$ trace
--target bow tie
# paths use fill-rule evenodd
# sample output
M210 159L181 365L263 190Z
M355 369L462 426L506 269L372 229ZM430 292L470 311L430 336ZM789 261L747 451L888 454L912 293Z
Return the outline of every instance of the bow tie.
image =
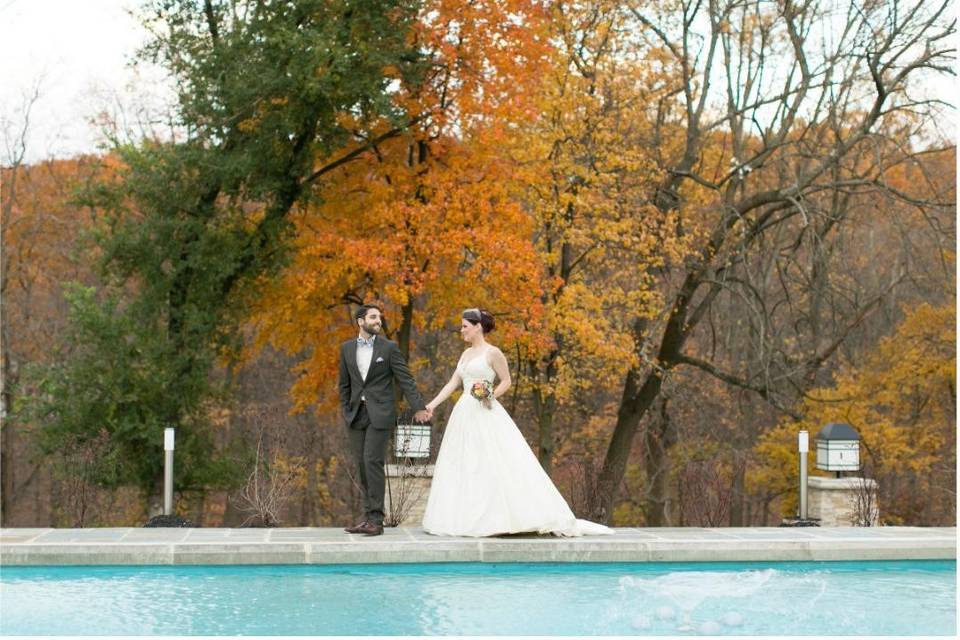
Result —
M357 342L359 346L366 346L373 347L374 343L374 337L372 337L368 340L362 337L358 337Z

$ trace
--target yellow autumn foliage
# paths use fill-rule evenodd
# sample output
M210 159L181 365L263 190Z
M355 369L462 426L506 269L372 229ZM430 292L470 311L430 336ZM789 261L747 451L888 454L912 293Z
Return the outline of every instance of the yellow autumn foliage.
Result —
M814 390L802 404L803 420L780 424L763 435L753 451L759 463L751 466L747 478L748 491L756 495L782 495L781 509L784 516L797 512L797 433L802 429L809 430L812 440L823 426L831 422L849 423L861 436L861 461L866 475L879 480L881 519L890 525L905 521L917 523L916 517L951 503L944 491L953 490L956 464L956 309L952 303L935 307L925 303L909 310L895 334L882 340L859 367L842 370L833 386ZM807 466L816 475L814 447L812 443Z

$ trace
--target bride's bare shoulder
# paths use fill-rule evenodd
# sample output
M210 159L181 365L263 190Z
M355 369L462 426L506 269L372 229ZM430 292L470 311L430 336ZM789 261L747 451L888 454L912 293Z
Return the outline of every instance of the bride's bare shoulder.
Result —
M506 358L502 352L499 348L494 345L489 345L489 346L485 354L489 360L493 360L497 359Z

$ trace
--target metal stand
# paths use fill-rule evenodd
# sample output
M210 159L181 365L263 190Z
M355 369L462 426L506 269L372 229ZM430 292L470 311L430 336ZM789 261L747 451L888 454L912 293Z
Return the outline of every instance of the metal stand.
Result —
M806 520L808 516L807 501L807 485L808 481L807 460L807 455L809 444L808 435L808 431L801 431L799 438L800 485L800 497L799 514L800 520Z
M174 434L175 430L172 428L166 428L164 434L164 451L165 455L164 468L164 496L163 515L171 515L173 507L173 467L174 445Z
M798 439L800 481L799 494L799 515L795 518L784 518L779 526L784 527L792 527L819 526L819 519L814 519L808 518L808 502L807 497L808 483L807 454L809 450L809 439L807 431L801 429Z

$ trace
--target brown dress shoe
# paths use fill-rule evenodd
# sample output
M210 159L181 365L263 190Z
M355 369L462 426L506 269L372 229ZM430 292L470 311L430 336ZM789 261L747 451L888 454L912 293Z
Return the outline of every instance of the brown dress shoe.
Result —
M382 535L384 531L383 525L369 522L364 522L361 526L357 528L356 533L360 533L369 536L375 536Z
M360 533L363 529L369 523L366 521L362 521L355 525L345 528L344 531L348 533Z

